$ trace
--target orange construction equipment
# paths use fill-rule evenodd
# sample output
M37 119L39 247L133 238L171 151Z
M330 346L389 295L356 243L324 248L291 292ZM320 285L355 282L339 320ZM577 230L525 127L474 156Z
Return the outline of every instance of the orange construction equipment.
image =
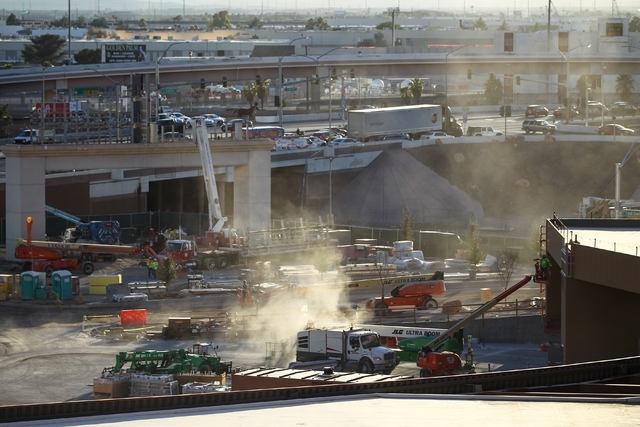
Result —
M445 293L446 289L443 272L437 271L430 279L406 283L393 288L390 296L380 297L367 301L367 308L376 310L384 314L390 308L400 306L412 306L418 308L423 308L432 309L438 307L438 302L431 296Z
M458 354L445 351L438 351L448 339L479 316L487 312L499 302L532 280L532 276L528 275L522 280L510 288L506 290L481 306L468 316L457 323L424 346L418 354L417 366L421 368L420 375L422 377L459 374L463 371L469 372L473 372L473 358L471 348L464 365Z

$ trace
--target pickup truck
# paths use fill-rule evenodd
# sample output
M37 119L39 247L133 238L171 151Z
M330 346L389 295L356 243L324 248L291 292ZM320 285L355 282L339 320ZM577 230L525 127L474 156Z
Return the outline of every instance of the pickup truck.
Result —
M55 142L55 130L44 130L42 140L40 137L40 129L25 129L20 134L15 137L13 143L16 144L46 143L51 143Z

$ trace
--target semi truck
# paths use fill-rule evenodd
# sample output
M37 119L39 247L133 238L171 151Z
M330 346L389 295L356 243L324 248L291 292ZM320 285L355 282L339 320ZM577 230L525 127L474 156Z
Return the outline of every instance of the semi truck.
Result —
M349 111L348 121L348 130L349 136L360 140L366 140L377 136L395 134L408 134L416 136L428 131L435 131L440 130L454 136L462 136L462 129L449 107L433 104L416 105Z
M397 365L394 351L382 345L379 335L374 331L363 328L357 328L352 326L347 329L318 329L312 327L297 333L296 346L296 362L292 362L288 367L292 369L321 369L325 367L332 367L339 371L351 371L370 374L375 372L390 374Z

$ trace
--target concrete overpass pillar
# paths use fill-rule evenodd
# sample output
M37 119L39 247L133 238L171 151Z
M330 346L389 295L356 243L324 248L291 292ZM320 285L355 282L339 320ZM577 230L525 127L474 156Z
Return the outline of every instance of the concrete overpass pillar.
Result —
M271 153L267 151L248 151L248 164L234 167L234 229L259 230L263 225L269 223L271 214Z
M27 238L26 219L30 215L33 219L32 236L34 240L45 240L45 168L46 162L44 157L7 157L6 166L6 260L15 260L14 253L16 245L16 239L20 237Z

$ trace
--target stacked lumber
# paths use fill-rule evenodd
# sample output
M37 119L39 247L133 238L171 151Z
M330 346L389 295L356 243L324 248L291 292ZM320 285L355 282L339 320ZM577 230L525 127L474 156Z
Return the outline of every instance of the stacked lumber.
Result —
M131 383L130 396L154 396L175 395L179 394L179 389L178 382L174 379L173 375L168 375L164 374L160 375L140 374L131 374Z

